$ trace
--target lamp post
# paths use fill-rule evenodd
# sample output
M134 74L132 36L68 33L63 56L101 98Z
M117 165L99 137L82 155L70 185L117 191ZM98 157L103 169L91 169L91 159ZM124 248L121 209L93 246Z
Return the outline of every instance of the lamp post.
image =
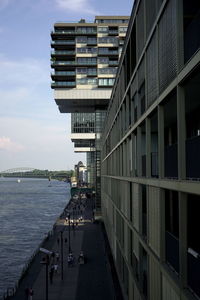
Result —
M61 278L63 281L63 231L60 232L61 236Z
M46 254L46 257L44 257L41 263L44 264L45 264L46 268L45 267L46 271L46 300L48 300L48 272L49 260L49 256L50 255Z
M70 234L70 213L67 214L68 220L68 237L69 241L68 246L68 252L71 253L71 247Z

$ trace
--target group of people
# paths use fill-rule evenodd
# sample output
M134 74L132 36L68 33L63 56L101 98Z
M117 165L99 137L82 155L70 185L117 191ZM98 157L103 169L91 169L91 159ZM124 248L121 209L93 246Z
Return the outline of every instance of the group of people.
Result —
M69 253L68 258L67 256L68 267L72 267L73 266L75 262L75 258L73 254L74 253ZM79 255L77 260L79 264L83 264L87 261L85 261L85 257L83 253L83 251L81 251Z
M54 283L53 282L54 273L55 274L59 273L58 272L59 255L59 254L60 253L56 252L52 254L51 259L50 271L49 272L50 284Z

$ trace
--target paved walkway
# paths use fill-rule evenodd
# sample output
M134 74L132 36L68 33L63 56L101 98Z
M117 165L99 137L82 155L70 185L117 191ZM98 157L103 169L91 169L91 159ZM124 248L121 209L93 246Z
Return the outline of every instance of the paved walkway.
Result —
M71 250L75 258L74 266L69 267L67 264L67 258L69 251L69 229L65 214L57 220L55 232L48 242L45 246L48 250L60 253L58 273L53 275L53 283L50 285L48 273L48 300L113 300L119 300L123 299L118 290L116 295L116 289L113 287L116 286L116 279L114 283L110 269L110 265L106 251L105 241L101 223L96 221L93 224L93 204L90 198L84 202L84 206L75 206L78 210L74 208L73 202L68 208L74 215L74 219L77 219L82 216L83 220L73 230L71 225L70 227L70 242ZM34 292L33 300L46 300L46 266L40 263L45 254L40 253L39 256L33 264L28 272L16 294L12 299L17 300L27 299L24 291L27 286L33 288ZM78 261L78 257L81 250L82 250L88 261L83 265L79 265ZM63 237L63 280L61 279L61 230ZM67 238L67 243L64 242Z

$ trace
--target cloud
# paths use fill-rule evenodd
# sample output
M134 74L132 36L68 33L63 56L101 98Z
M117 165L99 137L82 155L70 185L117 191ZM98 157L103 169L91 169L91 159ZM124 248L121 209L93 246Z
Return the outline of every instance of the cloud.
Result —
M74 154L73 145L69 139L67 139L67 126L70 126L70 118L62 115L58 115L57 120L53 115L51 121L47 122L44 120L31 120L27 118L20 118L0 117L0 169L4 170L21 166L25 167L29 166L40 169L70 169L80 160L85 161L85 154ZM12 148L19 150L14 152Z
M37 111L39 112L42 105L44 111L45 107L43 103L47 104L50 100L51 95L49 69L49 61L39 60L31 58L26 58L19 60L8 59L6 56L0 53L0 64L1 68L0 77L0 115L17 115L32 114Z
M57 3L58 8L63 9L67 11L68 10L79 13L81 12L90 14L94 15L99 13L93 8L92 7L88 0L56 0L56 5Z
M23 86L29 84L29 85L34 86L48 82L49 82L49 61L48 63L41 60L37 60L32 58L27 58L17 61L8 59L4 55L0 53L0 63L1 67L0 80L1 83L14 84L14 85L19 84L23 84Z
M5 136L1 137L0 138L0 150L4 150L12 152L16 152L24 150L24 146L21 145L21 144L11 141L12 140L8 137L3 137Z

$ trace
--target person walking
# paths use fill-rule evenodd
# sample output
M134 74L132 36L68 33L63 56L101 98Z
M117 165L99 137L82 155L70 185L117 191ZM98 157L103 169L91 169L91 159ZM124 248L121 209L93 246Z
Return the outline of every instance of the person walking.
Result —
M54 265L51 265L51 266L49 274L50 280L50 284L53 284L53 280L54 270Z
M29 300L33 300L33 295L34 293L32 287L29 289Z
M57 251L56 254L55 253L56 256L56 260L58 264L59 261L59 253Z

